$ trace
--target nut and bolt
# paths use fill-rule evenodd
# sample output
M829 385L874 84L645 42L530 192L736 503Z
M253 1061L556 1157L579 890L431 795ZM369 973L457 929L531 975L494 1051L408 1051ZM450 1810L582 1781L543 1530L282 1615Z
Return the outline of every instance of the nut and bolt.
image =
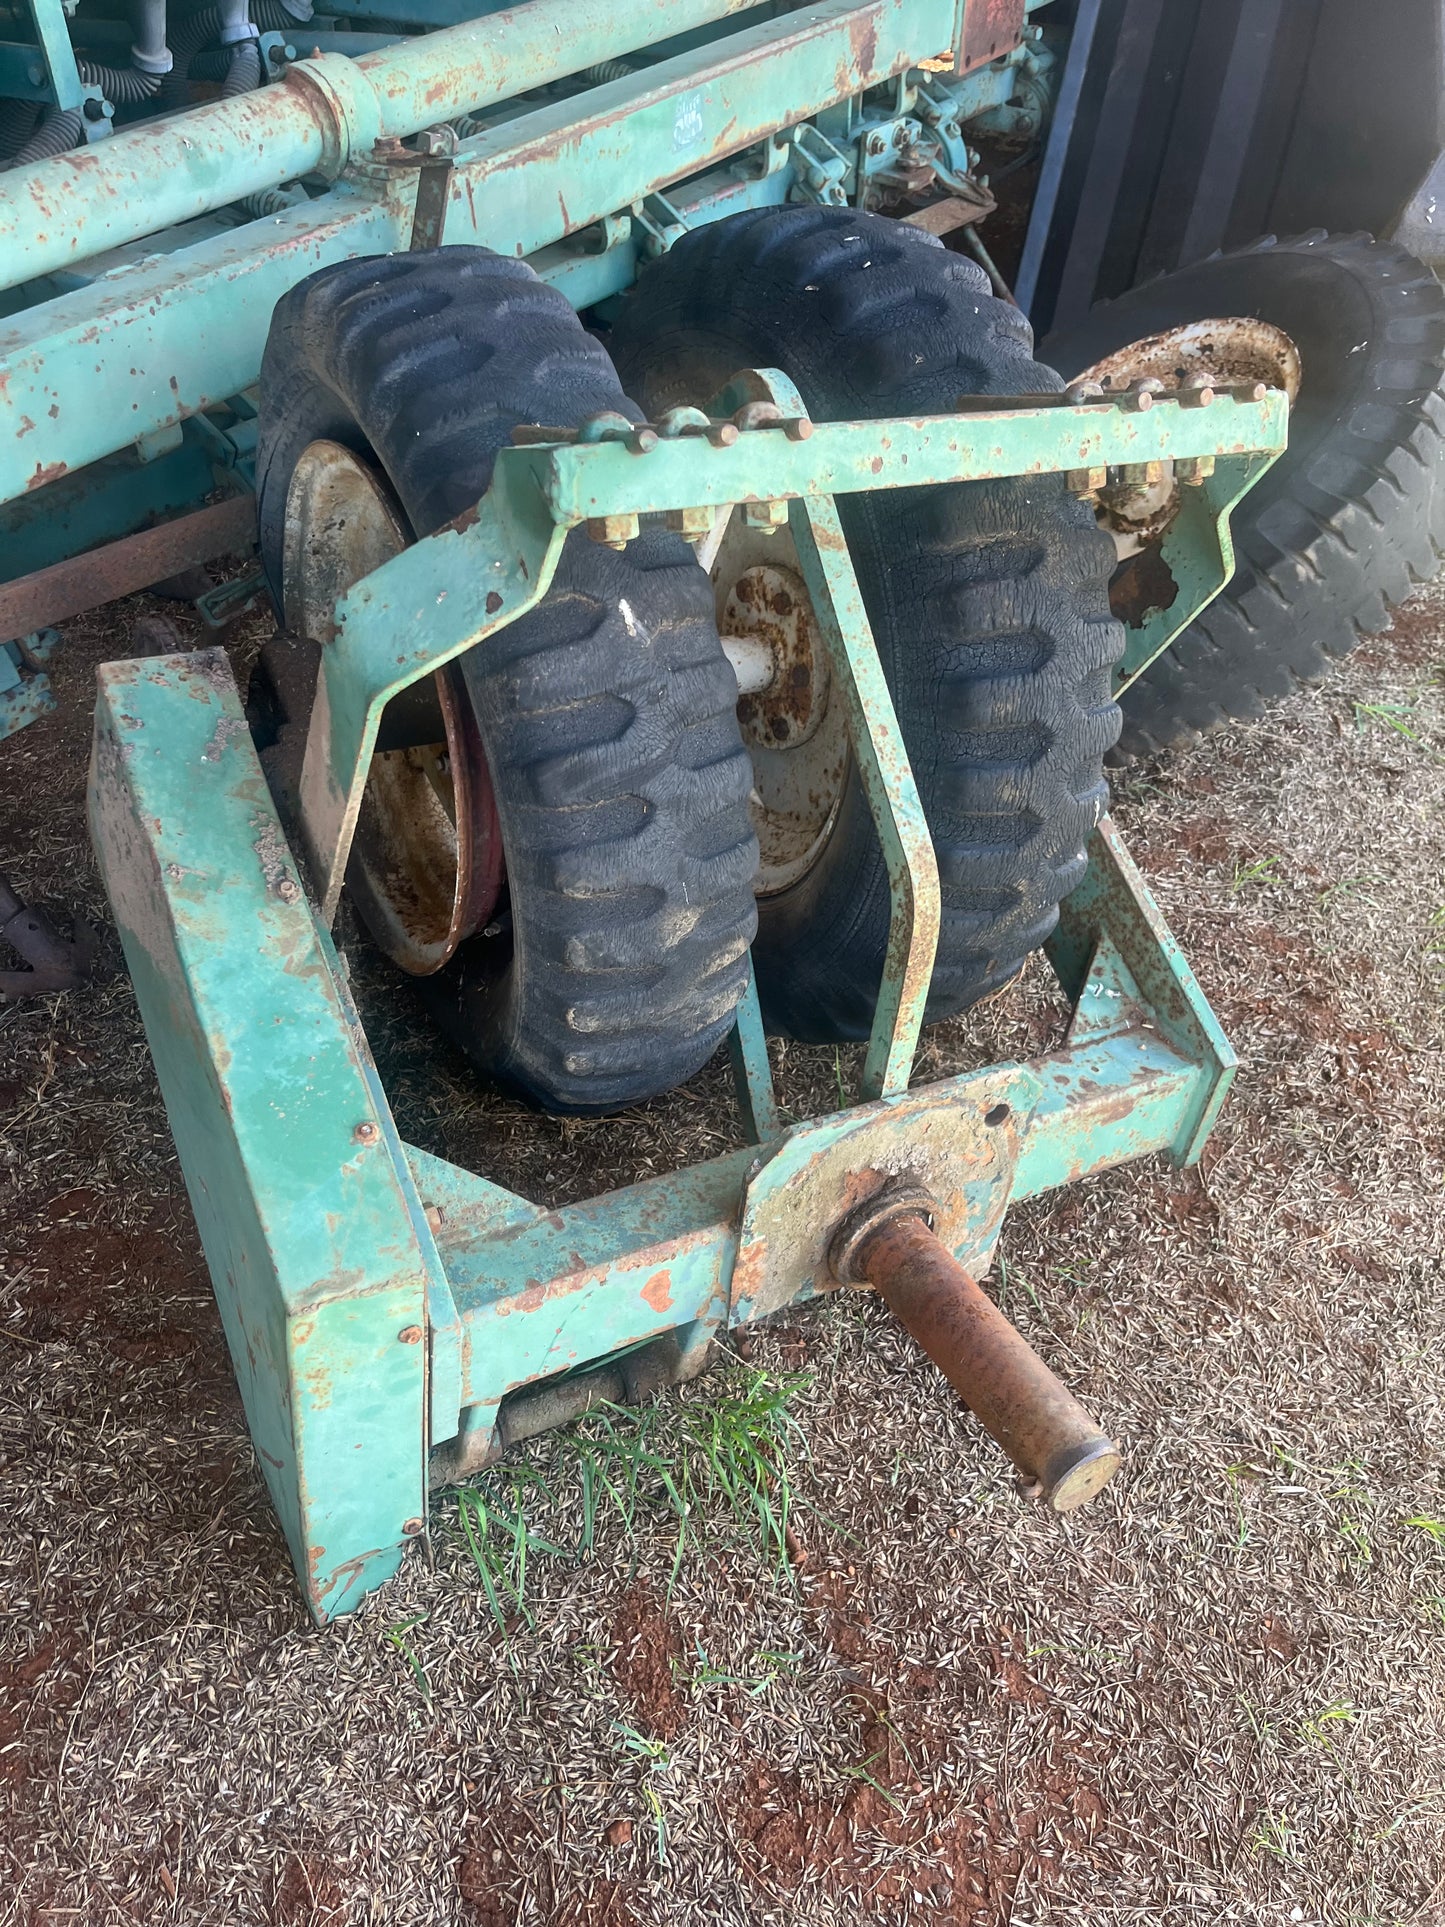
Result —
M666 518L668 528L690 543L695 543L706 538L714 525L715 511L707 506L669 511Z
M375 1122L368 1120L357 1124L353 1133L354 1140L360 1144L371 1145L379 1142L381 1135L380 1128Z
M291 903L297 901L301 895L301 888L295 879L288 875L283 875L276 884L276 893L284 902Z
M636 513L589 518L585 526L588 534L593 541L618 551L624 550L628 543L637 537L640 531L640 521Z
M1175 461L1175 477L1180 483L1188 485L1200 485L1215 473L1215 457L1210 455L1193 458L1180 458Z
M761 533L772 533L787 525L789 517L789 508L786 500L749 501L742 505L744 526Z
M1065 486L1071 493L1082 496L1094 494L1103 489L1108 483L1108 467L1100 465L1068 470L1065 474Z

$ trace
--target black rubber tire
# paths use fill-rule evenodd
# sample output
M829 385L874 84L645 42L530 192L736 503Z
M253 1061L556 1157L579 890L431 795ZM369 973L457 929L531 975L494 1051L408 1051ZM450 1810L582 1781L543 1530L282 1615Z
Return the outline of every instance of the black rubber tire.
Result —
M1363 235L1333 237L1317 232L1279 242L1271 237L1146 283L1045 341L1042 355L1069 378L1133 340L1202 318L1250 315L1284 328L1301 350L1302 378L1287 451L1244 499L1232 518L1238 567L1225 591L1124 694L1123 756L1140 757L1197 738L1232 718L1257 719L1269 703L1320 677L1364 635L1385 628L1389 609L1437 572L1445 542L1445 293L1435 276L1401 248Z
M736 721L736 681L718 640L708 582L684 542L667 534L645 535L617 554L577 532L568 540L548 599L462 660L485 748L502 828L510 903L500 937L475 937L426 988L446 1026L486 1072L552 1111L609 1110L673 1088L698 1070L727 1032L747 976L757 850L746 808L752 774ZM602 409L630 409L609 360L564 299L522 263L475 248L351 260L308 277L277 304L264 357L257 493L262 559L279 608L284 506L300 453L317 437L333 438L380 461L416 534L427 534L475 503L488 486L494 457L518 423L576 424Z
M1058 477L840 496L839 512L938 854L943 916L927 1020L951 1017L1007 983L1054 927L1058 905L1082 876L1086 839L1108 804L1101 760L1119 732L1109 679L1124 639L1107 606L1113 545ZM1032 361L1030 328L1017 310L993 298L981 271L919 230L882 217L815 206L740 213L681 239L640 281L608 339L625 388L649 413L682 400L702 405L740 366L775 366L790 375L817 420L947 412L961 394L1016 395L1057 389L1056 377ZM856 1040L869 1034L890 926L883 858L855 769L823 853L798 883L762 901L754 961L765 1014L772 1028L804 1041Z

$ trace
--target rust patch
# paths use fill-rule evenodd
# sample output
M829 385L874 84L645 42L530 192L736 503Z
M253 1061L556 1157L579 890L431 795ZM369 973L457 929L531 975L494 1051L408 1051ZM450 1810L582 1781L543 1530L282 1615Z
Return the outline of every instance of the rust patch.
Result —
M641 1292L642 1298L652 1309L660 1314L670 1309L673 1303L671 1274L667 1269L653 1274Z
M68 465L62 461L39 466L26 483L26 492L32 492L59 478L68 472Z
M1160 544L1156 541L1128 559L1115 573L1110 586L1111 609L1116 617L1132 629L1142 629L1149 617L1172 607L1179 597L1179 586L1162 554Z

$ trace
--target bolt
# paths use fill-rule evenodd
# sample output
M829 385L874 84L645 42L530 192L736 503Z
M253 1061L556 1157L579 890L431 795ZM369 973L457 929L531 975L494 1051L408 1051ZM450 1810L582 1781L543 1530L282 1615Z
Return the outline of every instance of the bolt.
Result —
M404 1344L412 1345L421 1342L423 1335L421 1326L414 1324L402 1328L398 1334L398 1341Z
M807 417L792 418L783 423L784 432L788 439L799 442L808 440L813 434L815 424Z
M789 515L788 504L785 500L749 501L743 504L743 520L746 527L761 533L772 533L787 524Z
M109 117L111 110L106 102L91 97L86 99L83 104L83 112L85 117L93 123Z
M1145 377L1132 383L1126 395L1122 398L1126 406L1139 412L1145 412L1153 407L1155 397L1166 393L1164 383L1158 379Z
M696 542L705 538L712 530L715 511L707 506L669 511L667 515L667 527L690 542Z
M1197 486L1213 475L1215 471L1215 457L1211 455L1194 458L1176 459L1175 466L1176 479L1182 484Z
M640 531L639 517L634 513L590 518L585 525L589 537L596 542L618 551L624 550L629 541L637 537Z
M1107 485L1108 473L1106 466L1092 466L1065 471L1065 486L1070 492L1080 496L1087 496L1098 492Z
M1215 397L1215 389L1206 377L1194 376L1186 381L1179 393L1180 405L1194 407L1205 407L1211 405Z
M299 884L290 875L285 875L278 882L276 886L276 892L282 900L289 903L294 902L301 896L301 890Z
M381 1135L379 1127L375 1122L367 1120L360 1123L356 1126L353 1135L356 1142L369 1145L377 1143Z
M425 1529L424 1522L421 1518L411 1518L404 1523L403 1532L408 1537L417 1537L423 1534Z
M286 49L280 45L273 44L268 50L268 59L271 65L280 66L286 58Z

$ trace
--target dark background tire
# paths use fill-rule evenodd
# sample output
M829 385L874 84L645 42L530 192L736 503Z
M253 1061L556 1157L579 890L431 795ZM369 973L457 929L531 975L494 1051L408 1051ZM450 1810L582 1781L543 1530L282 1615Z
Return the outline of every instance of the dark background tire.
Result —
M463 659L464 676L486 749L503 837L510 902L495 937L475 937L425 989L438 1014L476 1063L552 1111L607 1110L670 1089L697 1071L727 1032L746 981L757 851L746 811L751 770L736 725L736 682L718 641L708 582L680 538L649 534L615 554L576 532L568 541L547 601ZM418 536L471 507L487 488L495 455L519 422L572 425L603 409L629 409L609 361L565 300L522 263L469 247L351 261L309 277L277 304L264 360L257 491L262 557L279 608L283 524L289 479L304 448L324 437L379 460Z
M1445 542L1445 293L1434 276L1400 248L1360 235L1333 238L1317 233L1218 256L1141 286L1045 341L1041 353L1068 378L1110 353L1155 332L1205 318L1255 316L1286 330L1302 353L1302 380L1285 453L1244 499L1232 518L1238 567L1221 597L1124 693L1123 754L1139 757L1197 737L1231 718L1257 718L1268 703L1321 676L1364 635L1385 627L1389 609L1436 573Z
M1058 477L839 497L840 515L937 850L944 908L928 1020L955 1015L1006 983L1054 927L1058 904L1083 874L1085 840L1107 805L1101 761L1120 727L1109 679L1124 640L1106 602L1113 547ZM982 272L917 230L881 217L813 206L742 213L682 238L639 282L608 339L627 392L650 414L680 401L702 405L742 366L774 366L788 373L818 420L948 411L962 393L1008 395L1056 390L1058 381L1033 361L1027 321L991 295ZM804 1042L856 1039L869 1034L887 940L890 901L881 851L855 771L822 854L801 880L762 901L753 959L769 1025Z

